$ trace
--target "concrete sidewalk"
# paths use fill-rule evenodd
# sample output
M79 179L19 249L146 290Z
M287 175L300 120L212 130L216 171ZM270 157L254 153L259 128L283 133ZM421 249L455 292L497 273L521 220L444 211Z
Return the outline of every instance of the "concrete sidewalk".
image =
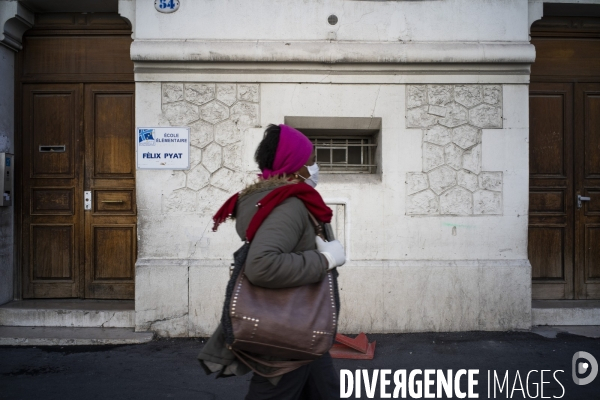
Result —
M103 346L0 347L0 399L7 399L205 399L243 399L251 376L220 379L204 375L196 360L196 355L205 342L201 339L162 339L139 345ZM600 339L564 333L546 327L538 334L530 332L476 332L369 335L369 340L377 340L376 359L369 361L334 360L337 370L367 369L370 377L375 369L405 370L409 373L415 369L451 369L455 373L460 369L478 369L476 392L480 398L507 398L507 387L501 394L496 387L496 396L488 396L488 370L496 373L501 381L508 370L508 387L512 389L518 372L525 390L527 373L533 369L528 386L531 397L520 391L518 383L512 399L532 398L541 381L540 370L551 370L544 375L544 397L561 396L564 389L564 399L600 399L600 376L586 386L575 385L571 376L571 364L574 353L584 350L600 361ZM460 380L462 390L466 391L467 379L464 375ZM585 333L593 337L598 330L592 328ZM359 398L368 398L363 387ZM378 387L373 398L381 398ZM393 393L393 382L387 393Z

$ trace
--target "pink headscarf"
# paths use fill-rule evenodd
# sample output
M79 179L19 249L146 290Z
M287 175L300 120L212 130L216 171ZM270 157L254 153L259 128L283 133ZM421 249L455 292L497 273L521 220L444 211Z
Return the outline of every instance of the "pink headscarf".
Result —
M267 169L262 169L262 178L267 179L273 176L284 174L290 174L297 171L306 164L312 152L313 145L307 137L299 131L289 126L280 124L280 137L273 165L273 170Z

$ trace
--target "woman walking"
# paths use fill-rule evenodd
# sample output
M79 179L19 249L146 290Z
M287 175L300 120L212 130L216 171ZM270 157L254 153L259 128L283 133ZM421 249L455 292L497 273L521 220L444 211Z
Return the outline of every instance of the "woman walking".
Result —
M254 285L273 289L294 287L320 282L331 269L343 265L345 261L344 249L337 240L325 242L315 235L315 227L309 216L309 210L320 222L330 222L332 213L314 189L318 180L318 167L314 161L315 157L312 144L308 138L294 128L284 125L269 125L255 153L255 159L262 173L259 180L228 200L215 216L215 228L228 217L235 218L237 233L242 240L246 240L247 231L262 199L276 189L283 193L278 203L269 205L272 209L257 229L249 248L244 271L246 278ZM221 324L198 355L201 364L207 373L218 372L218 377L245 374L255 369L246 399L339 399L339 378L328 353L307 364L299 363L297 368L288 372L256 362L238 359L227 345ZM285 361L276 358L254 354L255 358L273 361Z

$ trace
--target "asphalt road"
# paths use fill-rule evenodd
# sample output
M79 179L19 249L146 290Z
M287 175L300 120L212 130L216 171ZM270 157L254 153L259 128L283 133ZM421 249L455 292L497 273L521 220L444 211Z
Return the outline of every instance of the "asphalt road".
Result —
M251 376L220 379L204 375L195 357L203 344L203 339L163 339L140 345L115 346L41 347L0 347L0 399L203 399L243 399ZM465 332L459 333L436 333L369 335L370 340L377 340L376 358L370 361L334 360L336 368L349 370L366 369L371 378L376 369L407 370L407 374L416 369L451 369L455 375L459 369L478 369L474 391L481 398L533 398L540 387L541 370L550 370L543 376L544 398L600 399L600 376L586 386L576 386L571 375L571 364L574 353L585 350L600 361L600 340L560 333L554 340L527 332ZM508 370L507 385L501 393L496 386L496 397L492 388L488 397L488 370L493 381L493 371L502 381ZM460 377L461 391L467 392L467 374ZM353 392L351 398L369 398L363 386L359 397ZM386 392L392 394L395 387L390 374L391 385ZM380 398L379 386L373 398ZM528 384L525 377L532 370L539 371L530 373ZM517 370L523 386L522 392L517 375ZM508 386L517 388L508 394ZM417 381L422 380L423 375L416 375Z

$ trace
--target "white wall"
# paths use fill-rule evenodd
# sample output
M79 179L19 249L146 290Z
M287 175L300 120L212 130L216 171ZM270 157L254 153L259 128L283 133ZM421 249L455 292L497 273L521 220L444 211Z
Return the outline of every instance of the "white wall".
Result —
M337 40L346 41L522 41L528 41L527 3L523 0L483 1L479 0L368 1L339 0L304 1L300 0L222 0L182 1L179 10L171 14L159 14L154 7L154 0L138 0L136 5L137 39L296 40L329 40L333 31ZM339 20L337 24L332 26L327 21L330 14L335 14Z
M318 188L328 203L345 203L345 238L349 261L340 271L343 308L340 325L345 332L369 331L380 332L438 330L477 330L527 328L530 323L530 267L527 260L528 144L527 85L502 84L502 128L482 130L482 170L503 172L502 205L499 215L460 216L456 215L415 216L406 214L406 177L408 172L421 170L423 157L422 140L423 130L406 128L406 85L340 84L260 84L257 99L260 113L232 139L237 144L221 146L223 140L221 128L235 117L235 104L228 107L230 118L213 126L199 119L213 117L202 112L215 99L198 107L186 100L187 87L215 87L218 93L219 84L201 83L156 82L137 84L137 125L144 126L188 125L192 127L192 140L202 144L192 148L193 168L189 171L138 171L137 180L140 242L136 294L137 325L139 330L151 329L170 336L207 335L217 324L231 255L241 244L230 221L213 233L211 217L225 200L253 177L255 172L252 154L268 123L281 123L286 116L382 117L382 130L380 136L382 175L322 175ZM236 104L249 103L238 99Z
M0 80L0 152L7 152L14 153L14 64L15 52L4 46L0 45L0 76L3 76ZM8 207L0 207L0 305L13 299L14 249L14 206Z

